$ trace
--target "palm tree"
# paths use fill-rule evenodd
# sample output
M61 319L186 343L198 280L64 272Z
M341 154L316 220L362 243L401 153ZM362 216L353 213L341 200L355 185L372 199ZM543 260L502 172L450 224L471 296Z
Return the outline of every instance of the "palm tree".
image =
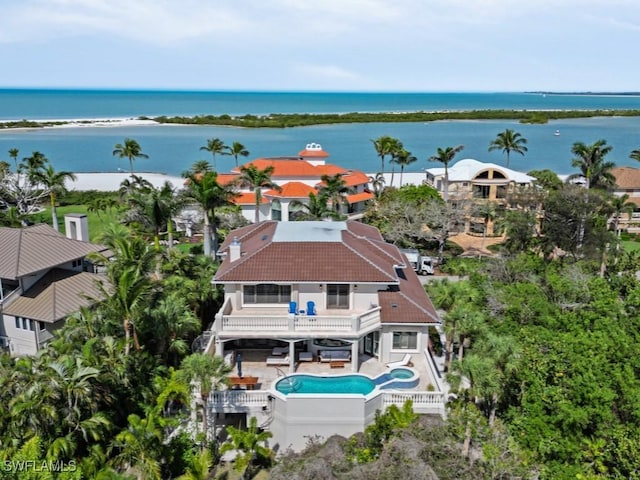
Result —
M126 158L129 160L130 166L130 172L132 176L134 172L133 167L133 160L140 158L149 158L149 156L143 153L140 146L136 140L129 138L125 138L123 145L119 143L115 145L112 153L113 157L117 155L119 159Z
M309 203L303 204L301 212L297 212L295 220L299 221L316 220L323 220L327 218L332 218L336 219L340 217L328 206L328 198L326 194L321 193L317 195L313 193L309 193Z
M217 180L218 176L216 172L207 172L200 175L192 173L187 175L188 183L185 193L186 197L197 202L202 210L204 225L204 254L211 257L212 251L211 241L213 237L213 252L216 256L218 247L217 230L217 225L215 217L215 209L224 206L233 204L233 200L237 194L234 185L221 185Z
M152 412L148 412L147 416L143 418L135 414L128 415L128 426L116 435L112 448L120 451L114 458L114 464L126 470L131 469L135 470L138 478L142 478L150 480L158 480L162 479L160 462L163 436L163 423L161 417Z
M329 175L325 174L321 176L322 185L320 187L320 194L326 195L331 202L333 211L337 214L340 214L340 205L346 203L346 195L350 192L350 188L346 186L346 182L341 174Z
M572 149L572 153L577 156L572 161L572 166L580 169L581 173L569 175L568 180L584 177L587 189L594 188L605 189L615 185L615 178L610 171L615 167L615 163L605 160L606 155L611 152L613 147L608 145L605 139L601 139L591 145L587 145L581 142L574 142Z
M211 165L208 161L204 160L200 160L193 163L190 169L185 176L188 176L189 173L198 174L202 174L213 171L213 169Z
M373 188L373 192L377 200L379 198L384 188L385 182L384 174L381 172L379 172L374 175L369 177L369 182Z
M429 157L428 161L436 161L442 163L444 166L445 171L444 174L444 199L446 203L448 200L448 166L452 161L456 154L463 150L464 146L463 145L459 145L455 147L438 148L436 155Z
M393 153L392 158L389 162L399 165L401 170L400 175L400 187L402 187L403 177L404 168L409 165L417 161L417 157L413 156L410 152L403 148ZM393 183L393 172L392 175L392 179L391 183Z
M384 135L374 140L374 139L371 140L377 153L381 160L381 172L384 172L384 167L385 157L388 155L392 155L394 151L398 149L399 140L394 138L387 135Z
M209 448L205 448L197 454L192 456L190 460L185 473L178 478L178 480L208 480L210 477L210 470L213 464L213 459Z
M19 154L19 150L16 148L12 148L8 151L10 158L14 159L13 160L16 168L17 170L18 166L17 159Z
M216 154L224 155L228 148L223 141L218 138L207 139L207 145L200 147L200 150L204 150L211 153L213 158L213 167L214 171L217 171L216 160Z
M205 354L195 353L183 359L179 370L177 374L179 380L189 385L196 383L199 388L200 397L195 399L202 410L205 439L209 438L210 427L208 423L207 406L208 399L211 392L218 389L225 384L227 375L232 371L231 367L225 363L221 357Z
M255 472L252 470L257 467L269 467L273 459L273 451L267 447L266 443L272 436L271 432L267 431L262 431L258 428L256 417L250 417L249 424L247 431L228 426L227 431L229 438L220 448L220 453L223 454L228 451L234 450L238 452L234 467L236 471L240 472L245 471L243 478L253 478Z
M238 167L238 156L249 157L250 153L241 142L234 141L231 147L227 146L227 153L225 154L232 155L235 159L235 166Z
M68 180L76 180L77 177L72 172L64 171L56 172L52 165L47 165L46 168L37 170L33 176L34 180L45 188L49 192L51 209L52 211L52 223L55 230L59 231L58 221L56 207L56 195L66 192L65 183Z
M277 184L273 182L271 178L275 168L272 165L268 166L261 170L256 166L252 164L240 167L240 176L238 180L241 185L255 192L255 223L260 222L260 211L259 211L262 199L262 188L268 188L280 191L281 187Z
M527 139L521 136L521 134L510 129L507 129L503 132L499 133L495 139L490 143L488 151L501 150L507 155L506 167L509 168L510 153L513 152L518 153L524 156L524 153L529 149L526 147Z

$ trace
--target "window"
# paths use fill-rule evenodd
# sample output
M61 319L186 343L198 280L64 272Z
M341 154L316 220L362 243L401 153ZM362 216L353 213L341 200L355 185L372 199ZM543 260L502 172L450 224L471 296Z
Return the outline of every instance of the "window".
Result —
M34 331L35 329L34 325L34 321L30 319L21 317L15 317L15 325L17 329Z
M283 220L282 219L281 203L279 200L275 199L271 201L271 219L277 221Z
M327 284L327 309L349 309L349 284Z
M291 285L262 284L256 285L248 285L244 286L244 304L288 304L291 300Z
M417 342L418 332L393 332L393 350L417 350Z

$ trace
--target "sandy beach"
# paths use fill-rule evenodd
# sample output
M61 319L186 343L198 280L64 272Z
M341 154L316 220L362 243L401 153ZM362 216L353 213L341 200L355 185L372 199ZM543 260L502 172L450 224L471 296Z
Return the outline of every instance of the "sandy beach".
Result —
M67 181L66 186L68 190L85 191L89 190L106 191L117 191L120 187L122 181L130 178L130 173L126 172L120 172L116 173L75 173L77 179L74 181ZM176 189L181 189L185 178L174 176L154 173L136 172L135 175L143 178L148 181L155 187L159 187L163 185L165 181L169 181Z
M34 119L28 121L44 125L41 128L52 129L67 128L90 127L118 127L141 126L155 126L162 125L153 120L136 118L85 118L71 119L66 118L62 119ZM38 127L21 127L17 128L10 128L9 131L22 130L31 130ZM6 120L0 120L0 125L17 122L15 120ZM61 123L58 125L48 125L51 123Z

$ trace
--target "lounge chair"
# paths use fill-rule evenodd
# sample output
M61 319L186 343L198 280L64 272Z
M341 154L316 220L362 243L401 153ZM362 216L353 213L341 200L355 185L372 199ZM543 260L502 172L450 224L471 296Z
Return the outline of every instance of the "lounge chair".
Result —
M406 353L402 360L397 361L393 362L387 363L387 368L394 368L398 367L407 366L411 361L411 355Z
M351 352L346 350L323 350L319 352L319 357L321 362L330 362L334 361L351 362Z
M280 356L285 355L289 353L289 348L290 347L287 346L283 347L273 347L271 355L274 356Z
M288 355L283 357L281 356L275 356L267 357L266 362L267 366L274 366L289 365L290 361L289 357Z
M307 310L306 314L310 316L314 316L316 315L315 304L313 301L308 301L307 304Z

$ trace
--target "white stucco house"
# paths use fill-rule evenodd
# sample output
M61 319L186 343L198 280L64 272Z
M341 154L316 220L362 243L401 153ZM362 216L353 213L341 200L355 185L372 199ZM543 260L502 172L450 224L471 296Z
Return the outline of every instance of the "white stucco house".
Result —
M325 162L329 156L319 143L310 143L295 156L258 158L246 163L242 166L254 165L261 170L273 166L272 181L282 189L263 189L260 210L260 220L275 220L287 222L295 218L295 214L308 204L310 192L317 195L322 184L322 176L340 174L350 192L346 196L346 205L340 205L340 212L351 218L356 218L364 212L366 202L374 198L374 194L369 190L369 177L361 171L349 169ZM255 222L255 193L246 188L240 187L240 195L235 199L235 203L240 206L244 217L251 222ZM237 167L231 173L218 175L218 181L222 183L231 183L237 181L241 167Z
M274 442L281 447L303 448L309 435L329 436L333 434L349 435L365 428L375 418L375 412L392 403L401 404L410 397L417 412L443 415L444 399L439 373L432 356L429 334L441 321L417 276L404 255L394 246L385 242L377 229L355 221L337 222L314 221L302 222L263 221L231 232L221 247L225 258L212 281L224 287L224 301L211 326L211 341L207 350L232 362L244 358L242 373L256 379L257 390L228 390L211 394L210 405L213 414L236 414L256 416L272 431ZM324 391L311 395L302 391L283 391L281 381L296 386L302 372L341 383L352 378L376 384L369 392L355 395ZM401 375L411 379L401 386L388 377L391 367L402 367ZM238 388L247 382L236 380Z
M67 237L44 223L22 228L0 228L0 345L13 356L34 355L53 337L53 332L62 325L69 315L93 303L91 299L100 297L100 292L96 285L96 281L105 282L104 276L94 273L94 266L84 258L92 252L107 252L106 247L88 242L86 215L66 215L65 222Z

